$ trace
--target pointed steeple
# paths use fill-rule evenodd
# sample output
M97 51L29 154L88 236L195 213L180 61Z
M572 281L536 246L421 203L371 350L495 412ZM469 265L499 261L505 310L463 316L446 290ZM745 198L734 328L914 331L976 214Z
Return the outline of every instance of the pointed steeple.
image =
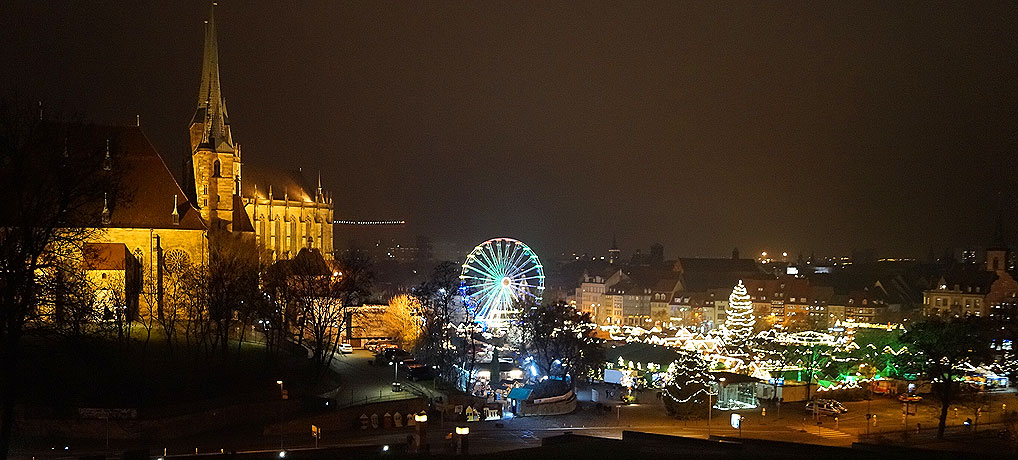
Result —
M101 212L101 220L102 224L107 225L105 224L110 224L111 220L111 213L108 206L108 198L107 193L104 192L104 204L103 208Z
M201 129L198 137L193 135L192 144L204 144L215 149L225 143L227 147L232 148L233 144L225 103L221 90L219 70L217 36L214 15L216 3L212 3L208 19L205 23L205 31L201 81L198 94L197 109L191 122L192 126L201 125Z
M608 251L609 253L609 258L608 260L610 264L614 264L620 261L621 251L618 247L615 233L613 233L612 240L612 244Z
M103 169L106 171L110 171L112 166L112 162L110 152L110 141L107 137L106 142L106 148L105 155L103 163Z

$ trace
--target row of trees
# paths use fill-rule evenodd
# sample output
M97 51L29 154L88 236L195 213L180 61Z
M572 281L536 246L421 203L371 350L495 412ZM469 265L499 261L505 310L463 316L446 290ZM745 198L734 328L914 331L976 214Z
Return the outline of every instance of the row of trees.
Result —
M118 165L104 164L104 151L101 147L70 150L65 139L79 134L73 125L55 126L42 122L29 106L5 99L0 101L0 190L4 190L4 198L0 203L0 366L0 460L6 459L11 439L14 406L17 400L19 348L28 327L45 311L53 311L54 303L65 299L60 290L84 280L80 277L66 276L81 266L85 244L94 237L103 216L104 205L126 199L120 187ZM74 318L76 324L64 324L71 331L83 322L80 314L60 311L67 318ZM95 299L81 297L80 302L89 303Z

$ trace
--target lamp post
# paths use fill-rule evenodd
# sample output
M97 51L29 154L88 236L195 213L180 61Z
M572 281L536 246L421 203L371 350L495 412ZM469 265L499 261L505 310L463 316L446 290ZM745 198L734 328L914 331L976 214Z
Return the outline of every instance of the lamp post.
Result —
M280 400L280 450L279 454L280 458L285 457L284 444L284 401L288 398L287 391L284 389L282 380L277 380L275 384L279 385L281 397Z
M465 455L469 453L468 440L469 431L469 427L464 426L464 427L455 427L456 441L456 453Z
M708 439L711 435L711 427L712 405L712 394L713 396L712 389L708 389L707 396L708 394L708 422L707 426L708 430Z
M420 413L414 415L415 426L417 434L417 446L418 452L423 452L427 450L427 445L425 441L426 435L426 425L428 418L426 412L422 410Z
M712 408L713 404L711 398L715 394L711 392L713 391L712 387L708 392L708 439L711 435L711 430ZM724 383L726 380L726 378L722 377L717 380L720 382L718 394L716 394L720 397L721 393L720 389L723 388Z
M394 366L394 382L398 382L398 363L394 360L389 363L389 364Z

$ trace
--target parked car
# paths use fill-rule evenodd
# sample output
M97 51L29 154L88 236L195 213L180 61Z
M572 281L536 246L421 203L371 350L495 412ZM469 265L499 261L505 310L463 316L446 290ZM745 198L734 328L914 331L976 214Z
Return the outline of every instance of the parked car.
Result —
M401 362L410 356L410 354L398 348L388 348L377 354L375 360L379 364L387 365L393 362Z
M412 381L429 380L434 378L434 373L430 367L419 363L415 363L415 364L408 366L408 378Z
M342 343L339 348L340 348L341 353L346 354L354 353L353 352L353 347L348 343Z
M913 393L904 393L899 395L898 399L903 402L918 402L922 401L923 397Z
M806 403L806 407L807 411L819 413L825 415L840 415L849 411L839 402L835 400L823 399L815 399L817 400L812 400Z
M397 346L391 343L387 342L372 342L364 346L367 350L378 353L390 348L398 348Z

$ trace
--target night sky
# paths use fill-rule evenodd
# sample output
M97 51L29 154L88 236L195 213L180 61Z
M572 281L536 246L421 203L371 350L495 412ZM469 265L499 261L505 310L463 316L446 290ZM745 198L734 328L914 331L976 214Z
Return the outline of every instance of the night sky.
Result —
M221 72L235 139L242 144L245 162L303 169L312 178L320 168L325 186L336 193L336 217L355 219L406 218L412 233L469 246L493 236L512 236L530 243L538 252L605 251L614 231L626 253L661 241L668 255L724 256L736 245L746 254L767 250L827 254L874 247L881 256L924 256L930 248L987 244L1000 211L1012 241L1018 229L1018 191L1015 186L1018 125L1018 8L1014 2L696 2L330 2L221 2L217 10ZM133 124L140 112L143 129L176 173L187 148L187 126L196 106L206 2L51 2L3 2L0 13L0 80L7 93L106 123Z

